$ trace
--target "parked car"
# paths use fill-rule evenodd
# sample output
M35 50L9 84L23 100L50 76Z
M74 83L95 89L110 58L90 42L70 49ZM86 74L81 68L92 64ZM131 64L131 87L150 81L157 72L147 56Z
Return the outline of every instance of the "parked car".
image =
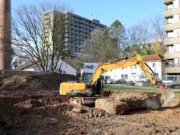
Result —
M107 82L107 83L112 84L116 84L116 80L114 79L109 79Z
M163 82L167 88L180 88L180 75L167 75L163 77Z
M116 81L116 84L126 84L127 83L126 80L122 79L120 79Z
M101 76L101 79L104 84L106 84L110 82L110 76Z
M128 81L127 84L133 86L135 86L135 82L131 81Z

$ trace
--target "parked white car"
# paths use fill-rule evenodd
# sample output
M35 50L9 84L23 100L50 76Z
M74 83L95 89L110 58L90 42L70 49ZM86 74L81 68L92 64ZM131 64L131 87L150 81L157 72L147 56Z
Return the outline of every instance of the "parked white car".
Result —
M162 81L166 86L168 88L176 88L180 87L180 75L167 75L163 77L163 81Z

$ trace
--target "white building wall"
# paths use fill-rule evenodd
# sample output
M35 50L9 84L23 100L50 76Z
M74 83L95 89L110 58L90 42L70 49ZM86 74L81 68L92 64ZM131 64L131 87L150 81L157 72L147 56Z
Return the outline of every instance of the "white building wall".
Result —
M59 61L57 67L60 67L60 69L63 73L65 73L65 74L70 74L70 75L73 75L76 76L76 73L77 72L76 69L74 69L73 67L66 63L66 62L63 61L60 61L60 62ZM57 68L57 70L56 70L58 73L59 69ZM62 65L61 65L62 64ZM60 66L61 66L61 67Z
M61 60L57 63L57 67L55 71L55 72L59 73L60 72L64 74L67 74L76 76L77 72L75 68L72 67L72 66L65 62ZM35 66L32 66L28 67L22 70L25 71L40 72L42 71L40 67ZM49 64L48 69L50 69L50 65Z
M127 81L138 81L147 80L147 77L146 79L142 77L143 75L146 76L144 74L138 65L134 65L136 66L131 66L123 68L121 68L109 71L103 74L103 76L110 76L111 79L115 79L116 80L120 79L124 79L124 77L124 76L128 78L125 79ZM162 75L164 72L162 61L148 61L150 62L146 62L155 73L157 73L159 78L162 79Z

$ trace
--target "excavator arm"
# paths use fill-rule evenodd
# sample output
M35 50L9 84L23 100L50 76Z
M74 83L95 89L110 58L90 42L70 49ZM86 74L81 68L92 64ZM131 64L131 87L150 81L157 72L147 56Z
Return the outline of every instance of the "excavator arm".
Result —
M140 55L136 54L137 55L133 58L131 58L112 63L106 63L99 66L98 67L94 73L91 80L91 85L94 85L101 75L106 72L112 70L121 68L135 65L137 64L146 75L150 81L154 86L157 86L157 84L159 80L155 77L154 72L153 74L150 72L153 72L149 66L143 61Z

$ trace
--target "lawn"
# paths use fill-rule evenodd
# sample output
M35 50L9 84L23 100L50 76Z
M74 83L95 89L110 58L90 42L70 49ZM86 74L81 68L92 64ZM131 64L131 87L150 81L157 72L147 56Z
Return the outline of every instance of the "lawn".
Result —
M112 91L127 92L140 92L155 93L159 93L159 92L156 88L151 86L147 87L135 86L119 85L104 85L104 90L107 91ZM171 90L175 93L180 93L180 89L169 89Z

